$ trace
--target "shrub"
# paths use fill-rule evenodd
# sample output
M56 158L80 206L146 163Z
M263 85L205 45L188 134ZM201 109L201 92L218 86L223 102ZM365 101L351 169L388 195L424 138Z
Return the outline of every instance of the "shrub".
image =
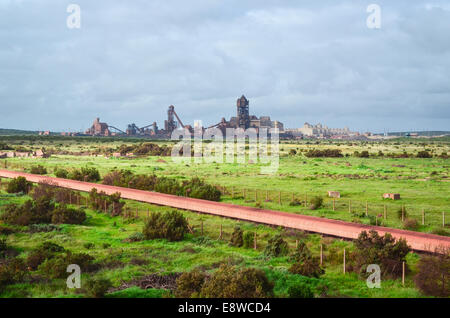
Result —
M402 239L397 240L389 233L385 233L384 237L379 236L378 232L372 230L368 233L364 230L354 242L356 249L353 255L355 265L354 269L362 275L365 275L367 266L370 264L379 264L382 271L383 276L399 277L402 273L402 264L405 260L406 255L410 252L410 248L407 244L406 240Z
M57 178L62 178L67 179L69 174L67 170L62 168L58 168L54 173Z
M5 236L15 233L15 230L9 227L4 226L0 225L0 235L5 235Z
M297 283L297 284L289 286L288 291L289 298L314 298L314 294L311 288L308 284L302 283Z
M298 152L294 149L290 149L289 154L291 156L295 156L297 153Z
M417 265L417 273L414 279L416 285L424 294L439 297L450 297L450 249L444 248L437 250L435 255L422 255Z
M42 272L46 277L54 279L59 278L67 278L67 267L71 264L76 264L80 266L82 272L90 272L98 268L92 263L94 259L93 257L87 254L80 253L78 254L74 254L67 250L64 254L59 254L49 259L46 259L43 263L39 265L38 270Z
M231 246L240 247L242 247L244 244L243 235L243 231L240 227L236 226L231 236L230 243Z
M403 228L409 230L416 231L418 229L419 225L418 221L416 219L408 218L404 220L403 224Z
M44 175L47 174L47 169L41 165L36 165L38 166L32 166L30 170L31 173L34 174Z
M28 193L32 186L32 183L27 181L26 178L22 177L17 177L17 178L10 180L8 184L6 192L10 193Z
M18 283L22 281L27 274L27 269L25 264L23 260L19 258L10 258L0 263L0 290L6 286L6 285Z
M95 247L94 243L90 242L87 242L83 244L83 247L87 249L91 249Z
M36 270L45 260L50 259L54 257L58 254L64 252L65 250L64 248L54 243L50 242L45 242L36 249L29 254L27 258L27 264L32 270Z
M300 242L297 248L290 258L291 261L294 261L294 264L289 268L289 272L300 275L310 277L315 277L317 278L324 274L324 270L321 268L319 260L317 257L313 257L312 254L304 242Z
M3 257L7 251L8 249L8 247L7 242L5 238L0 238L0 257Z
M84 288L88 297L96 298L100 298L104 297L104 296L108 290L108 289L112 287L112 283L108 279L98 278L90 278L86 283Z
M305 155L307 157L343 157L341 150L337 149L329 149L319 150L311 149L313 150L309 150Z
M79 210L72 208L70 208L64 205L60 205L53 210L52 219L52 223L55 224L82 224L86 219L86 214L83 210Z
M96 168L92 167L84 167L80 169L73 169L69 174L68 172L67 178L74 180L90 182L96 182L100 180L100 176L99 172Z
M295 199L288 204L291 206L300 206L301 204L301 203L297 198L293 198Z
M41 198L46 198L44 199L50 200L54 197L55 189L55 184L53 184L49 182L39 182L37 186L35 187L34 188L31 194L32 198L35 200L37 200Z
M319 196L316 196L312 198L310 202L310 209L312 210L316 210L321 208L323 204L323 198Z
M212 298L260 298L273 296L273 284L267 279L266 275L262 270L253 268L244 268L238 271L235 266L221 265L219 269L206 281L202 287L200 295L201 297Z
M11 224L22 225L26 225L44 223L51 223L51 218L52 212L54 208L54 204L46 198L40 198L36 201L28 200L23 205L19 205L11 204L6 207L6 211L0 216L0 218L7 223Z
M369 158L370 156L369 152L365 150L360 153L357 153L356 156L362 158Z
M419 158L432 158L433 156L427 151L420 151L418 152L416 157Z
M146 222L144 226L143 233L146 239L155 239L162 238L167 239L170 241L178 241L183 240L185 234L188 230L188 224L186 219L181 212L174 210L169 212L163 213L158 212L152 213Z
M102 191L98 193L96 188L93 188L89 194L89 199L90 205L92 209L100 211L104 211L106 205L106 211L112 216L116 216L121 215L124 207L125 203L120 200L121 194L118 192L108 196L105 192Z
M243 247L248 248L253 248L254 246L254 239L255 233L253 232L245 232L243 236Z
M137 242L145 240L145 235L139 232L136 232L129 236L125 241L130 242Z
M200 293L203 285L207 277L205 273L195 270L191 272L186 272L179 276L176 281L177 287L175 292L175 296L180 298L184 298L197 297Z
M278 234L269 239L268 243L265 248L264 253L265 257L277 257L287 255L288 251L288 246L287 242L283 240L282 235Z

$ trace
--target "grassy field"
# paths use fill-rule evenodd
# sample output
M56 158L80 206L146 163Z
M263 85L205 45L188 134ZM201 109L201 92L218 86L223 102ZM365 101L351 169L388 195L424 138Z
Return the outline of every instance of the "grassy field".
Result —
M426 150L437 155L450 152L450 144L444 141L434 142L402 141L370 144L349 142L345 143L316 143L305 141L296 143L284 143L280 145L281 153L279 168L275 175L261 175L261 164L203 163L177 164L168 157L115 158L102 156L54 155L47 159L25 158L16 158L7 160L10 169L26 170L37 164L47 167L50 175L59 167L65 168L91 166L97 168L103 175L114 169L126 169L138 174L152 174L177 178L182 180L199 177L209 182L225 188L223 201L242 205L259 206L271 209L364 223L375 222L386 226L401 228L403 223L396 213L403 205L409 217L417 220L420 224L419 231L430 232L441 230L448 227L450 215L449 159L436 157L427 159L419 158L392 158L382 157L360 158L351 155L356 151L368 150L372 154L406 152L414 156L418 151ZM101 153L117 149L124 141L92 141L88 143L78 140L51 142L43 140L38 142L23 141L19 146L37 149L53 147L58 150L77 152L96 151ZM308 158L303 154L310 149L329 149L341 149L344 155L350 155L341 158ZM314 211L310 210L307 203L297 207L288 205L294 198L303 203L316 195L325 198L324 208ZM401 200L392 201L381 198L383 193L400 193ZM334 211L332 199L327 198L327 191L339 191L342 197L335 201ZM288 155L291 149L296 149L297 155ZM422 213L426 214L422 225ZM282 204L279 204L280 190ZM386 205L386 219L383 218ZM446 221L443 227L443 213Z
M133 212L137 207L140 218L126 219L119 217L114 218L88 209L88 220L82 225L61 225L60 231L33 234L20 232L8 236L8 243L20 252L19 257L24 257L41 243L45 241L56 243L74 252L83 252L95 257L97 263L108 264L93 275L97 277L107 278L113 282L114 287L120 287L122 283L151 274L167 274L188 271L196 268L212 272L222 261L242 267L254 267L263 269L275 284L275 297L286 297L288 287L299 281L305 280L317 287L316 293L326 292L327 297L424 297L415 287L412 278L415 274L414 269L419 256L413 252L409 255L407 261L412 270L407 276L405 288L399 280L383 280L381 289L369 289L364 281L354 273L343 274L341 261L327 260L331 252L341 256L344 248L351 252L354 244L339 239L325 238L318 235L287 230L183 211L190 224L195 230L195 234L189 234L186 239L180 242L168 242L164 240L155 240L129 243L123 240L135 233L141 231L147 211L166 211L170 209L131 201L127 201L127 205ZM267 259L262 254L268 239L277 233L282 233L290 248L294 249L297 240L303 240L315 255L319 255L320 245L323 243L325 275L317 279L290 274L287 270L290 264L287 256ZM83 293L75 293L66 287L65 280L56 279L41 283L23 283L9 286L0 293L0 297L83 297ZM257 250L229 246L228 241L236 224L244 230L257 233ZM136 287L132 287L110 293L107 297L172 297L167 291L154 289L143 290ZM2 191L1 203L25 201L28 197L10 198ZM219 239L221 225L223 230L223 238ZM93 247L85 248L86 243L93 243ZM35 272L36 281L40 272ZM94 276L86 273L85 278ZM203 222L203 236L200 231ZM20 227L14 227L18 230L25 230Z
M35 150L44 148L56 152L49 158L13 158L0 160L0 166L15 170L27 170L38 164L46 167L50 176L58 168L96 167L102 176L114 169L126 169L138 174L152 174L182 179L199 177L223 190L222 201L238 204L363 223L372 223L375 216L377 224L400 228L404 225L396 212L404 205L409 217L420 220L424 209L427 221L416 230L425 232L448 231L449 221L442 225L442 212L450 213L449 160L437 156L450 151L449 139L431 140L395 140L382 143L311 141L283 142L280 146L280 167L275 175L260 174L260 164L176 164L168 157L147 156L135 158L114 158L90 153L101 154L115 152L121 144L134 145L143 140L100 138L70 138L4 137L0 140L15 149ZM127 209L139 212L139 218L113 217L87 209L88 219L83 225L61 225L61 231L30 233L25 228L15 227L18 232L7 237L7 243L19 251L22 258L44 241L54 242L74 252L83 252L93 256L102 268L89 276L109 278L115 288L106 297L173 297L168 291L159 289L121 288L122 284L152 274L163 275L188 271L197 268L211 272L223 261L242 267L262 268L275 284L275 297L286 297L288 287L300 281L306 281L314 287L315 296L341 297L424 297L414 285L413 279L420 256L414 253L408 254L407 263L411 270L407 274L405 287L400 280L382 280L382 289L371 289L354 273L342 273L342 250L352 251L354 247L352 242L284 229L265 226L186 211L182 211L196 231L180 242L168 242L164 240L153 240L130 243L123 240L140 231L148 211L167 211L171 209L126 200ZM287 270L290 264L287 256L267 259L262 254L268 240L277 233L281 233L293 251L297 240L304 240L315 255L319 255L320 246L323 245L325 274L318 279L290 274ZM0 292L0 297L83 297L83 293L75 293L66 287L66 281L61 279L43 280L38 272L33 274L39 283L27 283L12 285ZM257 250L232 247L227 243L236 224L246 231L257 231ZM367 150L375 156L380 151L386 154L407 152L412 155L424 150L433 154L434 158L391 158L376 156L369 158L357 158L352 153ZM304 155L308 149L341 149L344 158L309 158ZM23 203L28 196L13 196L5 194L4 185L0 197L0 207L10 203ZM321 196L325 199L324 208L311 210L306 202L314 196ZM401 201L382 200L382 194L386 192L401 193ZM332 200L326 197L328 191L340 191L342 197L335 201L335 210ZM293 197L302 204L298 206L290 206ZM387 208L387 220L383 216L385 204ZM86 243L92 243L94 247L86 248ZM219 240L221 226L224 236ZM171 143L159 141L159 145ZM368 204L368 216L364 215Z

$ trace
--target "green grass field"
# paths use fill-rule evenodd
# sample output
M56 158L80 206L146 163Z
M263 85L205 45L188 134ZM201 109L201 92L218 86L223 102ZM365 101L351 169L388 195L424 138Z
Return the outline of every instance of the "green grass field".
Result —
M422 209L426 212L426 222L417 229L424 232L448 231L449 221L442 225L442 212L450 213L449 159L435 157L430 159L412 158L357 158L352 156L354 151L367 150L375 155L380 150L386 153L400 153L404 151L414 154L425 148L437 156L450 150L449 140L392 141L384 143L321 142L305 141L281 143L280 168L275 175L261 175L259 164L176 164L168 157L112 158L101 156L75 155L79 152L97 152L114 151L121 145L142 142L138 140L89 139L81 138L55 139L15 137L1 140L12 146L30 149L51 149L69 154L55 154L46 159L30 158L0 159L0 165L9 169L26 171L38 164L45 166L51 176L58 167L70 168L89 166L97 168L102 176L114 169L127 169L139 174L153 174L181 179L188 179L196 176L225 189L222 201L277 210L364 223L373 222L374 215L382 225L401 228L402 224L396 212L404 204L409 216L421 221ZM275 297L287 297L287 287L305 279L315 287L315 296L340 297L424 297L414 285L415 266L421 255L414 253L408 254L407 263L411 270L407 273L405 286L398 280L382 280L382 289L371 289L354 273L343 274L341 257L344 247L350 252L354 247L351 242L294 231L183 211L195 231L180 242L168 242L164 240L153 240L130 243L123 240L141 230L147 211L167 211L171 209L126 200L126 206L132 211L138 211L139 219L115 218L87 209L88 219L83 225L62 225L60 231L27 234L24 228L15 227L18 232L7 237L7 243L19 251L19 257L24 257L45 240L54 242L72 251L88 253L105 266L93 274L82 275L109 278L117 290L125 282L155 273L160 275L183 272L198 268L211 272L223 261L242 267L262 268L275 284ZM263 252L269 238L280 232L293 251L297 240L304 240L315 255L319 255L320 246L323 245L325 274L317 279L290 274L287 270L290 265L288 257L264 259ZM24 283L9 286L0 293L0 297L84 297L68 288L64 279L42 280L38 272L33 274L39 283ZM246 231L257 231L257 250L229 246L228 241L236 224ZM165 290L131 287L109 293L106 297L174 297ZM303 151L314 149L337 148L350 156L339 158L306 158ZM307 206L289 206L293 196L302 202L316 196L325 197L325 207L314 211ZM26 196L10 196L3 189L0 196L0 207L9 203L20 203L26 200ZM383 200L381 196L386 192L401 193L401 200L395 201ZM337 200L333 211L332 200L326 197L329 190L341 192L341 198ZM384 205L387 205L387 221L382 218ZM297 155L289 155L290 149L296 149ZM93 243L93 248L87 249L84 243ZM369 217L364 216L367 202ZM219 240L221 226L224 236ZM348 208L349 200L352 205L350 213ZM277 201L281 191L281 204ZM203 222L203 236L200 230Z

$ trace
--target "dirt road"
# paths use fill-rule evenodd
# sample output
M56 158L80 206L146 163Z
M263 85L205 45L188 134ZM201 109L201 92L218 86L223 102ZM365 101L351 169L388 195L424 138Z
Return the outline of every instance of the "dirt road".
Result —
M391 233L395 238L405 238L410 246L416 251L432 251L439 246L450 247L450 237L441 236L397 229L375 226L364 225L341 221L277 211L260 209L230 204L176 196L153 192L98 184L50 177L5 170L0 170L0 177L11 178L22 176L32 182L50 181L58 184L58 186L87 192L94 188L109 194L120 192L123 198L154 204L161 205L215 215L273 225L319 233L350 239L356 239L361 231L374 229L381 235L387 232Z

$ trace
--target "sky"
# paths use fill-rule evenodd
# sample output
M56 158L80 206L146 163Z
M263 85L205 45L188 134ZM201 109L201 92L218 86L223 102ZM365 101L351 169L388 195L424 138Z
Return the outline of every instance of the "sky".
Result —
M185 125L200 119L206 127L236 115L236 99L243 94L250 100L250 113L281 121L288 128L301 127L306 122L337 128L348 126L351 130L363 132L430 130L450 130L450 2L446 0L426 1L382 0L266 0L106 0L0 0L0 128L61 131L82 131L90 127L95 117L124 130L129 122L141 127L156 121L162 129L168 106L173 104ZM372 13L366 10L371 3L380 7L380 28L369 28L366 21ZM80 28L68 28L69 4L77 4L80 8Z

